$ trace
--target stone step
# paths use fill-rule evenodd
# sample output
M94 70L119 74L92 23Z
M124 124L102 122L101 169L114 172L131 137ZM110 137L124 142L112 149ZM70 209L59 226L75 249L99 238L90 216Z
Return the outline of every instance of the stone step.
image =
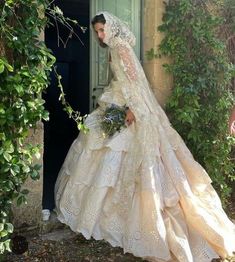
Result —
M51 233L49 232L55 231L59 229L63 229L68 228L68 226L60 222L57 218L56 212L52 211L50 217L48 221L41 221L39 225L39 233L42 234Z

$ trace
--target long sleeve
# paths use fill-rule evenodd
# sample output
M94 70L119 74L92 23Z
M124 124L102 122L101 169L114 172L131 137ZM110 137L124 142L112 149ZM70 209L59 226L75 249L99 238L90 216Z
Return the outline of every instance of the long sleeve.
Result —
M119 43L116 49L118 61L117 62L119 66L119 77L122 81L122 85L121 87L123 95L127 102L127 104L135 115L137 121L143 121L143 118L146 118L151 111L146 98L148 96L148 92L146 89L146 85L148 85L147 81L144 74L143 70L133 50L128 43Z

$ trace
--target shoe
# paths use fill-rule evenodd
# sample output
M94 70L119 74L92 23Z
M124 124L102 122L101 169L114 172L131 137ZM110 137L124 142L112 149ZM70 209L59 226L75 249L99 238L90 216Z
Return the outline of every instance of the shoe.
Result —
M43 209L42 212L42 220L44 221L48 221L50 217L50 210L48 209Z

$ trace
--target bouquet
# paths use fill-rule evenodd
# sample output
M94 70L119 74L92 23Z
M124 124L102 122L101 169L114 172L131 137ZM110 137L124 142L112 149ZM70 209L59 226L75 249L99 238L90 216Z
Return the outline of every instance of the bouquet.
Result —
M118 106L114 104L112 104L112 105L106 108L101 118L101 129L103 130L103 134L105 138L106 136L110 137L113 136L117 131L120 132L121 130L121 128L126 127L125 123L126 111L128 108L125 106Z

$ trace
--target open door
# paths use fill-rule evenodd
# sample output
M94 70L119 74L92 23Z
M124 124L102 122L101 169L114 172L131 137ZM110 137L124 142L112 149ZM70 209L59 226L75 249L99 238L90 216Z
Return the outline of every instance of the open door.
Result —
M75 110L79 110L83 115L89 112L89 25L90 21L89 12L89 1L85 0L56 0L51 3L58 6L63 12L65 16L71 19L75 19L83 26L88 28L85 34L77 27L74 27L74 30L84 44L82 45L79 39L74 36L70 38L65 47L62 42L58 47L58 33L55 26L50 26L45 29L45 42L48 48L52 50L56 58L56 65L58 73L62 76L62 84L66 95L66 99ZM51 74L51 82L43 97L46 102L45 107L49 112L50 120L44 122L44 145L43 168L43 209L53 210L54 206L54 187L57 176L71 144L78 135L78 131L75 121L69 118L67 113L63 109L61 102L59 101L60 91L57 85L57 80L53 72ZM70 32L66 26L58 23L59 35L65 42Z
M103 10L111 12L128 23L136 38L136 43L135 51L138 57L140 57L140 31L141 21L140 16L141 4L141 0L55 0L54 4L58 5L67 17L78 20L80 24L88 28L86 34L79 33L81 38L84 43L83 47L77 38L73 38L68 41L68 45L64 49L63 45L57 46L58 37L55 28L51 27L45 29L45 41L48 47L53 50L54 55L56 56L58 73L62 75L62 81L67 100L75 110L79 110L83 115L93 110L96 106L96 100L103 90L104 87L108 85L109 65L108 63L107 50L100 48L89 33L90 21L96 12ZM54 207L54 187L57 176L69 148L71 144L78 134L76 125L63 110L62 104L58 101L59 95L59 90L54 76L52 76L52 81L44 97L46 101L46 107L50 114L50 121L44 123L44 145L43 192L43 209L48 209L52 210ZM67 29L61 25L60 29L61 37L67 37L68 33Z
M136 45L134 49L137 55L140 59L140 48L141 16L141 0L94 0L90 2L90 15L91 19L98 11L107 11L114 14L122 20L128 23L130 28L136 37ZM108 54L107 49L101 48L96 42L93 38L92 34L90 34L90 97L90 112L96 107L97 103L97 99L102 92L104 87L108 85L109 77L109 71Z

